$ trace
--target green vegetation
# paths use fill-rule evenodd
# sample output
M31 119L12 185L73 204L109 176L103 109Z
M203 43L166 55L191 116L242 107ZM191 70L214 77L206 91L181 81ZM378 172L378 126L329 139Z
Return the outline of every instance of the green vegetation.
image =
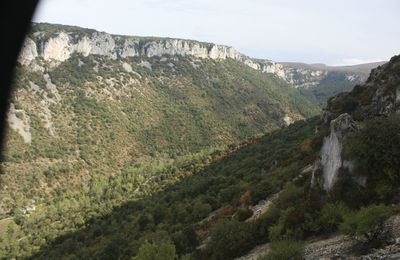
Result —
M395 194L395 190L400 184L400 175L398 171L400 168L400 119L397 115L386 118L378 118L366 121L362 129L353 136L348 142L347 148L349 157L355 159L355 172L360 176L367 177L369 189L375 191L373 195L383 200L387 200Z
M329 72L327 76L323 79L317 85L308 88L300 89L300 92L305 96L310 97L308 98L321 106L321 107L325 107L326 103L329 98L334 96L339 93L343 92L347 92L352 90L356 83L363 83L357 80L356 82L349 81L346 77L346 74L342 73L334 72Z
M318 223L326 233L337 231L337 230L344 219L349 213L349 208L342 202L338 202L336 203L328 203L324 205L321 211L321 215L319 219Z
M138 253L139 247L153 232L166 232L180 256L193 251L201 238L195 224L213 211L240 199L240 192L251 194L243 203L255 203L271 195L295 173L266 187L268 180L254 182L249 175L244 181L237 182L238 177L230 176L237 166L243 169L238 175L244 177L249 169L257 177L261 169L271 167L271 161L262 167L265 155L238 161L241 165L233 166L225 170L218 168L202 169L214 163L241 146L241 142L274 130L284 125L283 117L287 114L296 119L318 114L318 108L302 96L299 92L277 78L253 70L239 62L231 60L221 61L203 60L194 62L190 57L170 58L165 63L158 58L149 59L152 69L142 67L138 58L123 61L130 64L134 72L130 73L123 69L121 60L112 60L98 56L85 57L75 54L66 61L51 69L44 61L40 61L60 95L60 99L46 88L47 83L39 72L34 72L19 66L15 84L16 92L13 102L29 116L32 136L32 144L25 144L20 136L11 130L8 136L2 181L8 185L4 196L3 212L8 212L18 220L16 239L9 239L1 249L2 256L30 255L66 234L85 228L89 223L109 214L126 203L133 202L143 208L142 201L147 197L150 201L143 213L126 221L132 225L131 232L137 232L135 236L126 235L104 239L100 246L95 248L95 256L104 257L108 254L98 250L102 246L117 254L132 256ZM205 181L204 176L186 185L196 190L184 201L177 197L160 199L160 203L152 201L153 196L185 177L202 173L214 176ZM43 119L39 116L43 110L41 103L44 97L48 98L49 107L55 132L53 137L44 126ZM31 35L35 41L37 37L54 37L60 29L46 24L35 24L33 30L46 30L46 35ZM252 214L251 210L235 205L233 209L238 221L242 222ZM19 213L31 198L35 200L36 210L27 216ZM40 92L32 94L30 88L31 81L40 87ZM274 161L283 160L284 147L279 149L280 156L272 156ZM291 156L313 156L304 151L295 154ZM294 147L300 141L294 138L288 146ZM290 165L291 170L298 171L300 165ZM77 28L67 27L73 36ZM121 251L129 242L131 250ZM231 143L230 150L220 149ZM198 196L208 186L210 191ZM92 234L100 234L97 227ZM186 191L179 196L188 196ZM71 241L67 239L68 248Z
M286 240L281 240L283 241L279 241L271 243L269 251L266 255L261 258L263 260L286 260L290 259L295 260L299 260L303 259L304 249L302 243L296 241Z
M341 231L354 236L364 235L371 242L379 237L382 225L392 212L388 205L396 201L396 192L400 184L399 118L394 116L365 120L364 108L375 89L366 91L359 99L362 87L358 86L351 92L330 100L328 108L332 114L347 112L358 115L360 131L349 135L344 144L346 159L354 163L354 170L341 169L339 179L329 193L318 186L311 187L312 166L319 156L322 141L329 129L315 116L320 109L302 93L274 76L256 71L235 60L197 60L190 57L139 57L113 60L97 55L86 56L76 55L54 67L39 59L39 63L56 87L51 91L52 86L40 72L19 66L12 101L26 118L32 138L30 145L15 131L9 127L0 178L2 188L0 206L0 258L71 259L231 259L245 254L259 244L271 242L271 249L264 259L301 259L305 250L300 241L310 237ZM60 28L38 23L33 30L47 30L43 38L55 36ZM324 100L336 78L326 80L323 94L311 93ZM288 126L284 122L286 114L298 122ZM75 27L68 27L76 40L80 34ZM126 61L134 71L123 69ZM397 85L392 82L390 92ZM152 66L143 66L143 60Z
M121 60L112 60L99 56L74 55L54 68L42 60L38 61L45 70L61 98L50 90L45 79L40 71L34 72L23 66L18 67L15 82L15 93L11 101L26 114L32 136L32 144L26 144L18 133L9 128L2 169L1 181L5 188L0 205L0 212L4 217L14 216L33 199L37 210L29 216L30 227L39 238L52 233L47 239L39 239L25 252L32 252L55 237L83 227L88 220L109 212L116 206L133 199L150 195L166 185L199 171L202 166L212 163L214 150L223 151L228 144L233 149L245 141L272 131L284 126L283 118L287 114L296 120L318 114L318 108L302 96L299 92L275 77L255 71L239 62L231 60L220 61L206 60L193 61L190 57L168 58L168 63L156 58L147 59L152 65L152 70L140 66L140 58ZM231 187L228 182L219 195L211 194L207 200L199 199L193 202L194 209L191 213L196 220L204 217L222 203L227 203L236 198L236 188L245 189L241 183ZM255 195L248 198L255 203L276 191L276 186L267 186L268 180L245 187ZM44 218L53 223L63 222L49 230L40 223ZM240 210L236 217L242 221L251 212ZM46 126L45 111L51 115L50 119L53 133ZM128 72L122 67L123 62L129 63L134 72ZM47 30L46 24L41 24L32 30ZM39 86L39 91L32 91L30 81ZM22 235L29 228L22 227ZM182 170L183 165L191 165Z
M175 248L173 244L169 241L158 243L153 244L146 241L140 248L137 256L132 258L132 260L175 260L176 253L175 252Z
M340 229L346 234L353 236L362 236L369 242L375 241L381 238L380 236L385 232L384 226L384 222L391 214L391 208L382 204L376 205L374 204L366 207L363 207L359 210L355 212L350 213L346 215L343 222L340 226Z
M211 232L211 240L208 245L207 250L211 251L209 259L232 259L236 256L239 256L244 253L250 250L254 245L255 236L254 235L253 227L251 224L237 221L238 220L223 220L217 224Z
M281 130L254 140L250 140L248 144L225 151L211 151L195 157L179 159L182 163L157 167L144 166L140 169L134 168L108 179L97 178L88 189L72 194L64 199L56 201L48 201L55 206L49 207L44 205L27 217L22 217L20 237L27 236L27 241L31 246L25 249L14 243L17 255L29 255L40 249L34 257L42 259L59 257L60 253L66 256L105 258L111 251L114 257L129 258L138 254L140 247L146 240L155 242L169 240L173 242L178 256L183 256L189 253L194 257L211 257L216 259L243 254L257 244L268 241L268 229L279 217L281 210L273 211L254 222L248 223L238 220L230 220L232 214L241 212L254 199L249 191L260 188L264 183L271 183L271 189L265 191L264 199L279 191L284 184L300 174L301 170L315 153L303 146L312 135L318 119L305 122L301 121ZM206 237L211 237L210 247L203 251L195 250ZM213 211L218 210L216 217L212 222L200 222L209 211ZM281 209L291 204L291 194L282 198ZM230 236L225 236L222 240L216 239L226 227L230 228ZM238 245L237 249L226 247L218 248L223 245ZM2 255L11 256L12 252L6 250ZM40 223L49 223L46 228ZM264 167L267 173L261 174Z

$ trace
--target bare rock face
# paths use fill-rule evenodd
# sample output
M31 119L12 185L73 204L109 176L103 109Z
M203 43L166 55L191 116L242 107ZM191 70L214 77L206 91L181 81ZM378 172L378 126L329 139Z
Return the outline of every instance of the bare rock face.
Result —
M138 45L139 42L128 38L128 39L125 40L122 48L120 52L120 56L123 58L132 57L138 56L139 55L137 51L135 46Z
M87 37L85 36L78 42L74 49L75 49L76 52L81 53L84 57L88 56L91 52L92 47L91 46L91 40Z
M370 76L365 84L357 86L351 92L339 94L329 100L327 108L323 116L323 120L325 124L330 126L330 135L324 138L320 159L316 162L312 180L314 186L317 181L315 174L318 170L322 171L322 177L323 187L328 191L335 182L340 168L347 168L351 171L352 167L352 163L348 161L344 161L342 155L342 146L343 140L349 133L358 130L353 119L362 120L379 116L388 116L392 114L400 112L400 56L395 56L387 63L373 70ZM361 185L365 184L365 180L358 179L357 181Z
M330 190L337 179L340 167L343 167L351 169L352 163L342 159L342 149L343 140L348 133L355 132L357 128L353 119L349 114L345 113L330 122L330 135L324 138L323 143L320 154L320 159L316 163L314 168L312 182L316 181L314 175L316 171L321 170L322 172L322 183L325 190Z
M327 239L317 241L309 243L305 246L305 260L322 259L327 259L325 260L334 259L345 259L350 256L348 255L352 248L356 243L356 241L346 236L342 235L337 235L339 236L334 236Z
M81 28L60 27L50 33L44 29L36 28L34 23L32 37L27 39L20 58L20 64L27 65L32 63L36 57L41 57L45 60L51 62L52 66L57 66L62 62L69 59L74 53L78 53L84 56L93 55L100 55L111 59L137 57L149 58L154 57L165 58L162 56L189 56L199 59L223 60L230 59L236 60L256 70L266 73L274 74L279 78L296 88L307 88L315 86L321 83L327 76L329 72L327 70L308 67L294 67L268 60L253 59L239 52L232 47L228 46L201 42L190 40L163 38L148 38L113 35L107 33L88 30ZM346 75L350 78L347 80L353 82L357 77L357 75ZM33 63L34 66L39 64Z
M270 63L263 67L263 72L270 73L274 74L283 79L285 79L289 80L289 78L286 72L286 71L285 67L281 64L273 62Z
M10 127L11 128L15 130L23 139L24 142L30 144L32 140L32 135L30 129L30 120L25 111L20 109L16 109L14 104L12 103L11 102L7 116L7 121Z
M331 133L335 133L335 135L337 135L339 139L343 139L347 134L351 132L356 132L357 128L353 119L349 114L346 113L341 115L331 122Z
M113 37L110 35L106 33L101 33L97 32L92 35L90 43L91 50L90 48L90 54L100 55L102 56L106 56L112 59L116 59L117 57L116 48L116 44Z
M20 53L18 61L22 64L28 66L38 55L36 43L31 39L29 38L27 38L24 43L21 53Z
M150 58L155 56L160 57L166 55L192 56L198 58L222 59L223 60L229 58L243 61L250 59L242 54L241 54L231 47L220 45L209 44L191 41L175 39L157 39L148 41L143 44L138 40L132 39L128 37L113 36L109 34L100 32L95 32L90 35L86 35L80 38L77 43L73 43L72 36L66 32L62 31L56 36L50 38L44 42L42 51L39 53L45 60L66 61L74 52L87 56L91 54L96 55L105 56L115 60L119 56L123 58L139 56L143 55ZM24 62L33 60L39 54L33 52L35 43L31 40L28 41L24 50ZM116 40L120 40L117 45Z
M219 45L214 45L211 49L209 53L209 57L212 59L223 59L230 58L238 60L241 60L246 59L243 55L239 53L234 49L231 47Z
M319 84L328 74L328 72L327 71L319 70L312 70L296 68L285 67L283 71L282 76L283 77L297 88L304 88L306 89Z
M58 36L49 39L44 45L43 51L41 54L45 60L49 60L64 61L68 59L73 51L72 47L70 44L69 36L65 32L61 32Z
M116 59L117 55L115 49L116 44L112 36L108 34L104 33L95 33L89 38L85 36L78 41L75 45L71 40L71 36L65 32L60 32L57 36L51 38L45 42L43 50L40 54L45 60L65 61L65 60L69 59L72 54L76 52L86 56L90 54L105 56L107 56L112 59Z
M166 42L156 41L148 42L145 46L145 52L147 57L160 56L166 55L175 56L175 55L184 56L190 55L199 58L209 58L209 56L207 48L198 43L194 43L190 44L188 41L173 39L169 39L164 41Z

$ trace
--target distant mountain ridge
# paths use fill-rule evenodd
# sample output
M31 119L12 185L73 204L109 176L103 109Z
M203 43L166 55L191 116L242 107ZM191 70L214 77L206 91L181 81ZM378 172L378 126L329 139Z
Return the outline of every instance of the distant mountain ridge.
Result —
M114 35L89 29L72 26L57 25L42 23L34 23L32 30L25 43L20 59L21 63L27 65L38 56L47 61L63 61L67 59L74 53L79 53L85 56L90 54L106 56L112 59L134 57L150 57L167 55L192 56L196 58L219 60L232 59L237 60L254 69L267 73L273 74L297 88L319 88L322 82L333 72L343 74L341 81L353 85L364 81L372 68L383 63L367 64L337 67L287 62L280 63L265 59L253 59L239 52L232 47L190 40L167 38L128 36Z
M321 63L311 64L296 62L280 62L280 63L289 67L295 68L312 69L318 69L332 71L345 71L352 72L356 71L361 73L365 73L367 77L368 76L371 70L387 62L388 61L382 61L378 62L374 62L361 64L351 65L346 65L332 66Z

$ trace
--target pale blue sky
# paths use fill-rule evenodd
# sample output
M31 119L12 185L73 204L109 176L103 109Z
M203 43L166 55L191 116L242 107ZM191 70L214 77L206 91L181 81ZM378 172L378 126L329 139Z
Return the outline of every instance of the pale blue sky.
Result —
M331 65L343 65L385 60L400 52L400 0L226 0L58 0L42 0L33 21L76 25L117 34L173 37L198 40L228 45L234 47L243 53L252 57L270 59L278 61L296 61L310 63L323 63Z

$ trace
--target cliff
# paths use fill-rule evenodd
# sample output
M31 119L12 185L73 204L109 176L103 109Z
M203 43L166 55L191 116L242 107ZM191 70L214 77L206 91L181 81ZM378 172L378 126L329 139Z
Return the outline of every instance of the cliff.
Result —
M347 93L341 93L331 98L323 114L324 128L329 127L330 135L324 138L322 147L320 153L320 158L315 165L314 174L320 170L322 173L322 180L323 186L326 190L330 190L336 181L338 177L340 170L346 168L351 172L353 166L352 162L344 159L343 152L343 143L348 135L357 131L357 126L356 122L363 122L378 117L388 117L400 114L400 56L394 56L389 62L372 70L371 74L365 84L355 86L351 92ZM360 185L366 181L358 178Z
M42 58L46 61L52 61L55 65L68 59L75 53L85 56L92 55L98 55L107 57L111 59L122 59L138 57L143 59L152 57L173 56L191 56L195 58L218 60L233 59L239 61L256 70L273 74L297 88L302 88L306 89L316 87L332 79L343 81L347 85L352 85L363 82L372 67L368 65L362 70L338 67L300 65L296 63L280 63L268 60L253 59L239 52L232 47L228 46L189 40L165 38L128 36L114 35L93 30L70 26L43 24L33 24L32 30L26 40L19 60L21 64L28 65L38 57Z

